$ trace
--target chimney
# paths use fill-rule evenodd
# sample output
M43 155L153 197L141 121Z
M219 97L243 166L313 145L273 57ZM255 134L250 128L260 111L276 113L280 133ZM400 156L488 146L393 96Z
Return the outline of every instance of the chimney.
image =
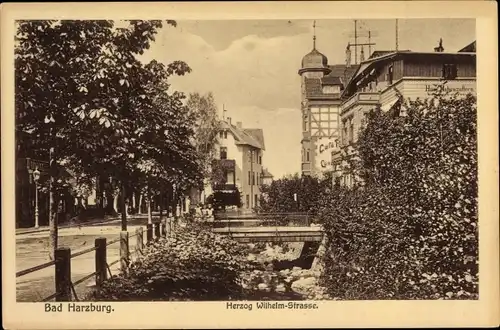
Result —
M236 124L237 128L242 129L242 122L237 122Z
M435 47L434 50L436 52L443 52L444 50L443 46L442 45L442 39L440 38L438 47Z

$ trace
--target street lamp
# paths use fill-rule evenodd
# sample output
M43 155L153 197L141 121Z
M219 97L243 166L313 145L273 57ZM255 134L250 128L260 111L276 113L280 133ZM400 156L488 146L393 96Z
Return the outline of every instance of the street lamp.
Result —
M40 173L37 167L32 173L34 182L35 182L35 227L36 229L39 228L39 218L38 199L38 184L40 177Z

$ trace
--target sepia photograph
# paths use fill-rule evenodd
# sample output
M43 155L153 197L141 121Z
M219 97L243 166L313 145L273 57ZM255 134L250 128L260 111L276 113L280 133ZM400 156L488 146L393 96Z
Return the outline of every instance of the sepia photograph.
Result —
M478 113L491 110L478 109L477 58L478 23L476 18L364 18L330 18L307 16L302 18L190 19L164 13L161 19L145 17L102 19L16 19L13 23L13 106L13 137L11 226L15 228L15 243L7 248L15 251L15 303L33 303L45 316L115 314L122 302L219 302L221 313L262 310L329 313L324 302L480 300L479 260Z

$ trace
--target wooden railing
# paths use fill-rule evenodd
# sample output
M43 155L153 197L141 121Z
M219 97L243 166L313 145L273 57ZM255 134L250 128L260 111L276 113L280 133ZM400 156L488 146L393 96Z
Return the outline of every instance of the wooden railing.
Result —
M95 283L98 288L111 274L111 266L120 263L120 269L122 272L127 269L131 261L131 254L129 250L129 239L136 236L136 253L142 256L144 246L160 238L169 236L177 223L177 219L170 218L146 226L146 244L144 244L143 231L143 227L137 228L135 233L130 236L128 231L124 231L120 232L120 237L109 241L105 238L96 238L94 246L72 254L70 248L59 248L55 250L54 260L20 271L16 273L16 278L42 270L51 266L55 266L55 293L42 299L41 301L49 301L55 299L55 301L66 301L79 300L75 290L75 286L84 282L95 276ZM73 282L71 279L71 260L77 257L91 252L95 252L95 271ZM107 255L107 247L120 242L120 258L108 264Z

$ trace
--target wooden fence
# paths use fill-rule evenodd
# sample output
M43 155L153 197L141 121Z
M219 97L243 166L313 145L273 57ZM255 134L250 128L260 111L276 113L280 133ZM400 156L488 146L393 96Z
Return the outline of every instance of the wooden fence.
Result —
M95 281L96 287L99 287L111 274L111 266L120 263L120 270L125 272L131 261L131 254L129 248L129 239L136 237L136 253L142 254L145 245L155 241L162 237L170 236L177 223L177 219L169 218L146 226L146 243L143 236L144 232L143 227L137 228L135 233L130 236L128 231L122 231L119 238L109 241L105 238L96 238L94 246L84 250L72 253L70 248L59 248L55 250L55 260L17 272L16 278L41 270L54 265L55 267L55 293L43 299L42 302L53 300L60 302L78 300L75 288L75 286L95 276ZM91 252L95 252L95 271L74 282L71 279L71 259ZM107 246L120 242L120 258L108 264L107 255Z

